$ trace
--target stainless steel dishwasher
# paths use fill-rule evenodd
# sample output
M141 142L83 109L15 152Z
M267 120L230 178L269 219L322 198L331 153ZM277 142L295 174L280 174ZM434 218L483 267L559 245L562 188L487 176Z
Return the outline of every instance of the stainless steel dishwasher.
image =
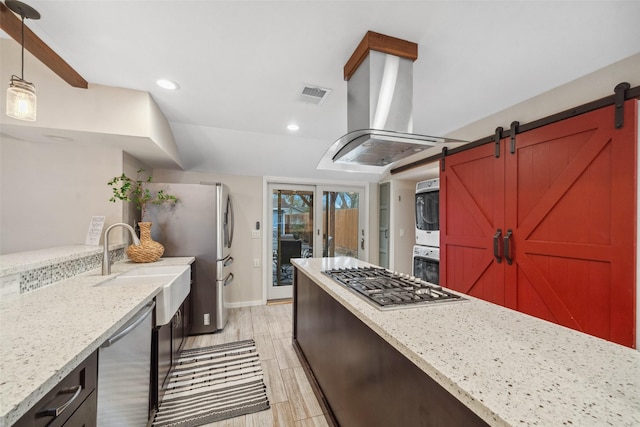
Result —
M98 364L97 425L101 427L108 427L113 426L124 427L129 426L134 427L146 425L149 417L149 404L151 356L152 313L156 302L151 302L142 309L99 348Z

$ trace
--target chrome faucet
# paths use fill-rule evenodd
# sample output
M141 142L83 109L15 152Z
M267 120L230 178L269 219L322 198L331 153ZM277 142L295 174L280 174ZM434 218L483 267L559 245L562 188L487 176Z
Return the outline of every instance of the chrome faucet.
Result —
M109 231L115 227L120 226L124 227L129 230L131 235L133 244L140 245L140 241L136 235L134 229L129 225L125 223L115 223L110 226L105 230L104 235L104 246L102 268L102 275L111 275L111 261L109 255L109 248L108 239Z

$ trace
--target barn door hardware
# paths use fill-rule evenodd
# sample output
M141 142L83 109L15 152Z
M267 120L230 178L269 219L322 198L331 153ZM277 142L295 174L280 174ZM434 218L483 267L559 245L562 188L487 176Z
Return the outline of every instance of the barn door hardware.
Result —
M590 112L598 109L615 105L615 128L622 128L623 124L623 110L624 100L640 98L640 86L630 87L628 83L620 83L616 88L615 93L599 99L544 117L528 123L519 124L518 131L520 133L526 132L582 114ZM436 153L434 155L391 169L390 173L394 175L414 168L433 163L441 159L441 153ZM489 134L489 135L458 147L452 147L450 155L455 154L488 144L495 143L495 134Z
M449 147L443 147L442 150L441 169L442 172L446 171L445 170L445 157L447 156L448 148Z
M516 133L517 134L518 133L519 123L518 121L513 121L510 126L510 152L511 154L515 154Z
M502 229L497 229L497 231L493 238L493 250L495 259L497 263L501 263L502 261L502 257L500 243L500 239L502 231Z
M614 96L615 114L615 128L618 129L622 128L624 125L624 103L626 95L626 91L631 87L629 83L624 82L617 84L614 90L615 94Z
M511 229L508 229L506 235L505 233L504 242L504 256L506 260L508 265L512 265L513 260L512 253L511 243L512 231Z
M503 127L497 127L495 131L494 141L495 145L495 157L498 158L500 157L500 140L502 137Z

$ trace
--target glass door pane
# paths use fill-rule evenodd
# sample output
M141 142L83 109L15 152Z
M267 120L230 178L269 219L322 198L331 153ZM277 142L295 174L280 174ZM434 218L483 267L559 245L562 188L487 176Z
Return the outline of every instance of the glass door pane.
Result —
M322 191L322 257L328 257L347 256L357 258L359 257L361 248L364 249L364 232L360 233L360 191Z
M295 258L311 257L313 253L313 214L314 187L277 185L271 183L272 225L271 241L272 257L272 264L271 285L268 292L268 299L292 298L292 277L293 269L290 259Z

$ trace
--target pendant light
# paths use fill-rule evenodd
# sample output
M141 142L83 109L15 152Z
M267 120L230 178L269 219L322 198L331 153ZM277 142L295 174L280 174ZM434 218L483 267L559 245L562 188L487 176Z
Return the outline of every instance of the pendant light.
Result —
M12 75L7 93L6 112L8 116L17 119L28 121L36 121L36 93L35 86L31 83L24 80L24 22L25 18L36 20L40 18L40 14L33 8L17 0L6 0L5 5L12 11L20 16L22 21L21 36L21 46L22 50L21 59L21 76L19 77Z

